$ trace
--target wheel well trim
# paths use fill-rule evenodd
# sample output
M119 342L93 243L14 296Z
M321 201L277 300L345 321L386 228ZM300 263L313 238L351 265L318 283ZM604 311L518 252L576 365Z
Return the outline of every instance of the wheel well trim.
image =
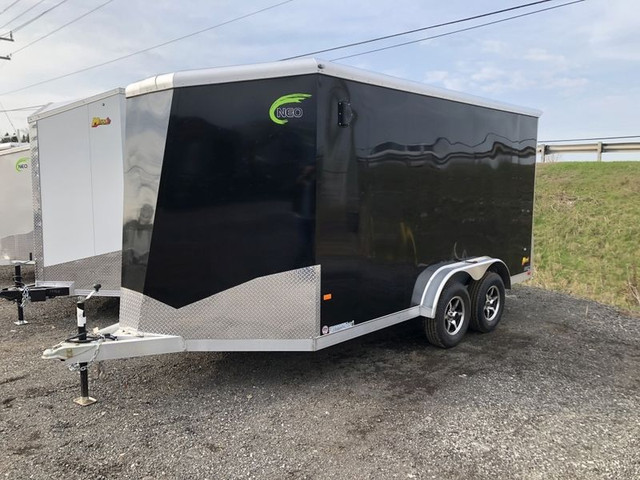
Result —
M463 261L446 264L440 267L432 273L428 273L429 277L421 293L418 304L421 316L429 318L434 318L437 305L440 297L445 286L453 277L462 273L467 275L472 279L476 281L481 279L487 271L493 268L496 273L500 275L504 282L506 288L510 288L510 277L508 268L502 260L495 258L486 256L471 258ZM414 288L414 294L413 298L417 300L416 294L419 293L421 282L419 277ZM427 273L426 269L423 273Z

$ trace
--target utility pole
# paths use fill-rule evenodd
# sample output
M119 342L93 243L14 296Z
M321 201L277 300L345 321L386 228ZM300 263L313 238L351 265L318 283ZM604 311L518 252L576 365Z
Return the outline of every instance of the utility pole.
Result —
M0 36L0 40L9 41L13 42L14 41L12 32L10 32L9 35L9 37L6 37ZM11 60L11 56L9 55L7 56L0 56L0 59L5 60Z

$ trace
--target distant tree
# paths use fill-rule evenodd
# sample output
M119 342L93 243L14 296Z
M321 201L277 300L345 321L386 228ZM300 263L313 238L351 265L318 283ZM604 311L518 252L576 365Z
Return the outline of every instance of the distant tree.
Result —
M7 143L11 142L11 136L10 138L8 131L4 136L0 142L1 143Z

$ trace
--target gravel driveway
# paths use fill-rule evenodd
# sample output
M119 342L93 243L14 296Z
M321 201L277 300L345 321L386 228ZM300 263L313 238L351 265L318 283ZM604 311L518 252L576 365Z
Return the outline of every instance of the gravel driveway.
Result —
M91 371L91 392L100 402L84 409L71 402L79 392L78 374L69 372L61 363L40 360L41 351L74 333L74 299L64 298L27 306L28 326L14 327L15 304L0 302L0 449L0 479L225 479L230 478L295 479L418 478L459 479L640 478L640 321L606 306L522 285L510 292L502 323L493 334L468 334L462 344L448 351L429 346L416 320L315 353L189 353L104 362L100 379L94 366ZM88 309L89 326L102 327L117 321L117 300L94 299ZM5 268L0 284L8 285Z

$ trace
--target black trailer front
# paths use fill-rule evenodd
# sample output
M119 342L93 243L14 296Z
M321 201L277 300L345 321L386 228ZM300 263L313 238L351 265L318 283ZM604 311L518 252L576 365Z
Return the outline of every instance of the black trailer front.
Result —
M121 323L108 330L132 341L127 347L103 343L98 357L113 358L185 350L315 350L418 316L426 317L425 330L430 342L447 347L457 343L470 325L483 332L496 328L504 305L504 289L531 275L532 226L537 112L328 63L306 60L168 74L134 84L127 89ZM145 348L134 346L141 334L147 342ZM148 347L156 338L159 348Z

